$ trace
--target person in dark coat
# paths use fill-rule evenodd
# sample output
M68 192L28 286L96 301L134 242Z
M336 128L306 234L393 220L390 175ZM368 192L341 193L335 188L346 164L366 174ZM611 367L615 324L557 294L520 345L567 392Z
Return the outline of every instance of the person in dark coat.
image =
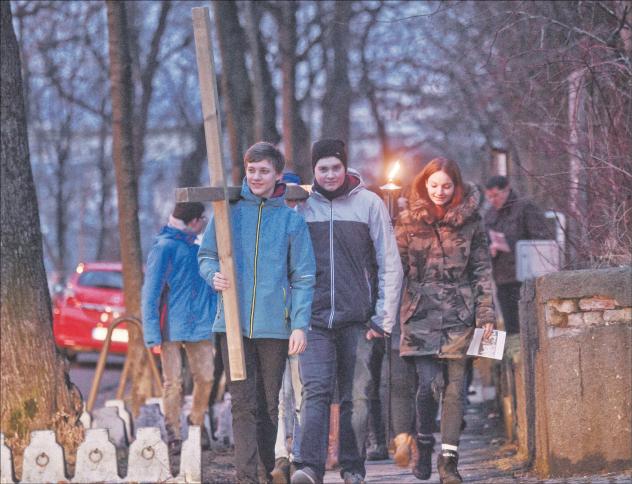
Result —
M502 176L495 176L490 178L486 185L485 195L491 206L485 215L485 225L491 240L490 251L492 258L493 275L497 290L497 296L507 333L519 333L519 322L518 303L520 296L521 282L516 279L516 256L515 251L516 243L520 240L527 240L550 239L551 235L548 230L545 217L541 209L529 199L519 197L511 188L506 177Z
M437 466L442 483L454 483L462 481L457 469L459 443L464 407L463 387L466 368L466 352L473 335L475 326L484 328L484 339L490 339L495 323L495 314L492 300L492 278L487 235L478 211L482 196L474 184L463 184L458 165L453 161L443 158L436 158L427 164L414 181L409 210L402 213L396 227L396 237L405 272L405 280L400 311L401 336L400 355L414 360L418 381L416 400L418 458L413 473L418 479L425 480L431 476L431 456L434 446L433 429L438 397L442 393L441 435L442 444Z

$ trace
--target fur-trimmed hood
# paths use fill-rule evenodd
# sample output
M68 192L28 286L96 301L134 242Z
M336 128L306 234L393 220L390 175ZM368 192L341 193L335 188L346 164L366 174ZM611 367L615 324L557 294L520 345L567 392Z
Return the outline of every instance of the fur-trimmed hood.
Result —
M456 206L449 208L445 215L438 223L444 225L448 225L457 228L462 226L471 218L478 215L478 211L481 204L482 198L479 188L474 183L465 183L464 186L463 200ZM423 221L428 224L432 224L434 220L431 213L432 202L421 199L414 191L410 207L406 214L412 221L419 222Z

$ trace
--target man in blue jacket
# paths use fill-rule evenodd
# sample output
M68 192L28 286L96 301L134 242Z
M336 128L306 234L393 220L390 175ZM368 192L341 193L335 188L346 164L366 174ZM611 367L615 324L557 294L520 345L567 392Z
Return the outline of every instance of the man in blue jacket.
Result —
M336 380L340 397L340 439L339 460L344 484L363 484L365 475L365 444L370 396L373 384L370 371L371 340L390 333L396 320L403 274L400 258L389 215L382 200L364 187L361 179L347 170L347 156L342 140L324 139L313 144L312 161L315 177L312 193L307 201L299 210L307 221L316 256L317 274L313 300L307 351L300 358L300 370L303 381L302 421L299 469L292 475L292 483L309 484L322 482L325 466L330 405Z
M314 255L306 223L295 211L284 204L285 184L280 182L285 161L283 155L271 143L259 142L249 148L244 156L246 174L239 201L230 207L233 247L247 377L244 381L228 381L231 396L237 478L240 483L259 483L258 458L263 463L267 481L275 463L274 447L277 433L279 392L288 355L301 354L306 346L306 331L309 323L315 274ZM198 257L202 277L219 292L229 288L228 279L220 271L214 221L212 219L204 235ZM229 365L224 312L221 298L213 330L220 334L220 343L223 359Z
M181 447L180 417L182 404L182 348L186 352L188 363L194 381L192 410L189 418L189 424L201 426L203 446L208 446L208 436L204 428L204 413L207 408L213 373L212 323L216 312L216 295L200 276L197 263L198 246L194 240L203 231L206 221L202 203L177 203L167 224L156 237L148 257L142 294L142 305L144 341L147 347L160 346L163 378L164 382L163 397L169 450L172 455L179 454Z

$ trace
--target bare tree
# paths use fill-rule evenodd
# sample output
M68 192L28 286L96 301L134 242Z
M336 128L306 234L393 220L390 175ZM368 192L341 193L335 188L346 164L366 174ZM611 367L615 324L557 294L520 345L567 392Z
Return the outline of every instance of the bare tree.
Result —
M348 144L350 137L350 110L352 99L352 91L349 76L349 63L347 57L350 44L350 28L349 24L351 19L353 2L335 2L334 7L334 17L335 21L331 24L329 45L332 51L332 58L330 64L326 66L327 78L326 90L322 102L322 125L321 136L327 138L338 138Z
M3 54L1 58L1 149L0 153L1 175L1 212L2 234L1 253L1 296L2 302L0 314L2 369L0 380L0 426L16 455L16 471L21 472L21 455L28 441L30 431L44 428L56 430L57 439L72 456L84 435L78 420L81 410L81 396L69 379L64 360L56 350L52 333L51 307L43 261L42 243L36 194L31 170L19 51L12 24L12 17L9 2L1 2L0 7L1 26L0 47Z
M119 217L119 228L126 313L137 318L141 316L142 261L138 215L137 179L135 169L132 133L133 112L132 93L133 88L129 45L126 3L112 0L107 1L110 62L110 78L112 98L112 152L115 166ZM127 357L129 359L132 390L131 400L133 412L137 415L141 405L151 394L151 383L147 356L144 350L142 333L132 326L129 330L130 336Z

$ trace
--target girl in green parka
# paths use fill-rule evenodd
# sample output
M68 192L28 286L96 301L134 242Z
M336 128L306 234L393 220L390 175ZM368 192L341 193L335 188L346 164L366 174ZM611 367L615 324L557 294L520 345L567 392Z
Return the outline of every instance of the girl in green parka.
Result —
M396 235L406 277L400 310L401 335L400 356L413 358L418 380L418 389L416 397L418 458L414 470L415 476L423 481L431 476L431 456L434 444L432 432L439 393L443 394L441 423L442 445L437 465L442 484L463 482L457 470L459 442L464 403L463 389L466 366L466 354L475 326L485 328L484 339L490 338L495 322L495 315L492 300L492 280L487 237L478 211L481 199L480 191L473 184L464 184L457 163L444 158L437 158L429 162L414 180L410 209L402 214L397 223Z

